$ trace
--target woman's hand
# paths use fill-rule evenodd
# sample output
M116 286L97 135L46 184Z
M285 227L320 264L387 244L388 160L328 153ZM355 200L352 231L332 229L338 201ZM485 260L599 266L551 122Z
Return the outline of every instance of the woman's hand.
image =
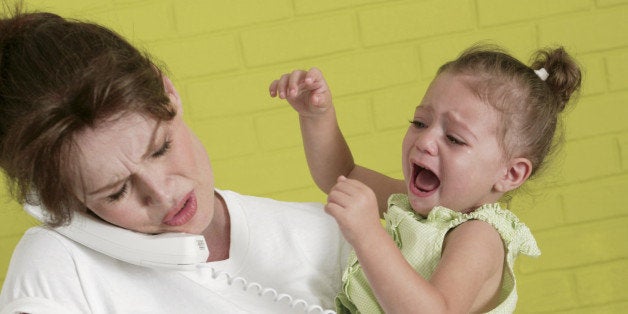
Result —
M298 70L282 75L278 80L274 80L270 85L269 90L271 97L278 97L281 99L286 99L295 110L303 117L309 117L324 113L332 106L331 93L321 71L317 68L313 68L308 71Z

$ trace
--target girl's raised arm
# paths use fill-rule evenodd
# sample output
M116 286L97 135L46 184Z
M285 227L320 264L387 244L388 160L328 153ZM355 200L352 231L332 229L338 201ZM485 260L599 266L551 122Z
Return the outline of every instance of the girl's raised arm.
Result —
M339 127L329 88L320 70L313 68L308 71L298 70L282 75L279 79L272 82L269 89L271 97L277 97L288 100L290 104L298 113L305 152L309 169L314 181L321 190L328 194L340 175L361 181L373 189L377 197L380 213L385 210L388 196L393 193L401 193L405 191L403 181L394 179L372 170L356 165L351 152Z

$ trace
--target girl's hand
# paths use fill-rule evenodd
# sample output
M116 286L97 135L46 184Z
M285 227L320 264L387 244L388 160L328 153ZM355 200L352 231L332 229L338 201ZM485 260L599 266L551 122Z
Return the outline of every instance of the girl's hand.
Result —
M286 99L295 110L303 117L312 116L324 113L332 106L331 93L323 76L321 71L316 68L313 68L308 71L298 70L282 75L278 80L274 80L270 85L269 90L271 97L278 97L281 99Z
M355 241L366 238L365 236L372 232L373 228L382 228L379 218L378 203L374 192L366 185L359 181L340 176L328 195L328 202L325 207L325 211L335 218L345 238L348 242L354 246Z

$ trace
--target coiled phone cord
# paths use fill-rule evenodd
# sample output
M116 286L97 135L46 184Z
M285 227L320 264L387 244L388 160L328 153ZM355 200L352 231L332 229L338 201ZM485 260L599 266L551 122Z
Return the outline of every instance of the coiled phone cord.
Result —
M335 310L327 310L319 305L311 305L303 299L297 298L285 293L281 293L274 289L269 287L264 287L260 284L256 282L248 282L245 278L237 276L233 276L226 272L217 270L210 266L203 264L198 264L197 268L210 268L212 279L217 280L224 278L229 286L242 289L242 291L249 293L253 293L262 298L269 298L276 303L281 303L296 313L317 314L336 314Z

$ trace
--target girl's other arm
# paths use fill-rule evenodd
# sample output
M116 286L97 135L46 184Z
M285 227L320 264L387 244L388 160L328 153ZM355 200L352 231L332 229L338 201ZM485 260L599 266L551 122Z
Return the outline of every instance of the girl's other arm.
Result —
M390 237L383 231L377 230L364 235L364 237L352 244L369 283L380 305L386 313L466 313L486 312L495 307L499 296L504 260L504 252L503 245L496 231L486 223L478 221L469 221L454 229L448 236L441 260L431 278L427 280L414 270L405 259Z
M362 268L378 302L386 313L456 313L485 312L494 307L499 295L504 259L504 249L500 236L492 226L485 222L473 220L464 223L449 232L445 239L444 245L439 264L429 280L421 276L405 259L390 236L382 227L377 216L375 194L360 181L340 177L330 193L325 208L326 212L335 218L344 236L354 249Z

